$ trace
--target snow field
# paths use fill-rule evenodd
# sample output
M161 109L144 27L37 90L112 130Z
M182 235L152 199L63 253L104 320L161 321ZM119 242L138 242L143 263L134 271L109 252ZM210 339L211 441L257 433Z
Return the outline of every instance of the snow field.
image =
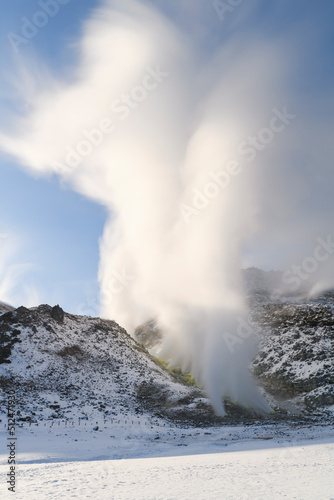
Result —
M35 500L69 498L91 498L123 500L196 499L278 499L283 498L303 500L312 499L334 499L334 435L332 426L302 426L290 427L286 424L275 425L229 426L214 428L193 428L161 427L143 419L143 424L139 428L123 423L103 426L94 432L92 425L78 428L63 424L56 428L40 426L19 428L17 432L18 442L18 478L15 496L7 490L5 479L8 469L6 454L0 455L1 470L0 499ZM6 443L6 431L0 431L1 442Z
M249 449L220 453L209 453L181 456L118 460L98 460L92 461L21 464L15 497L19 500L59 499L63 498L132 500L215 499L239 499L243 500L284 498L309 500L334 498L334 444L322 442L315 444L304 443L298 446L257 449L252 449L252 445L238 445ZM1 499L13 498L13 495L2 488Z

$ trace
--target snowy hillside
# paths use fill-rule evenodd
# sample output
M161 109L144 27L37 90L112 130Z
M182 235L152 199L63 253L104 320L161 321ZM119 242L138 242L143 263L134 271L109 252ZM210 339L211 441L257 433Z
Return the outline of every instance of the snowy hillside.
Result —
M76 316L64 313L59 306L42 305L31 310L21 307L0 316L0 382L2 391L14 387L19 404L19 420L68 419L87 419L120 414L136 414L146 412L175 420L215 419L208 401L196 387L184 385L177 381L173 375L151 357L144 348L129 336L126 331L114 322L96 318Z
M267 390L280 399L289 400L310 410L329 407L334 404L334 294L328 292L316 299L306 299L282 300L274 302L266 300L262 297L257 297L257 304L253 303L252 314L253 320L262 327L259 340L260 350L253 364L254 373L264 385Z
M222 423L221 419L215 416L210 404L203 393L177 371L172 373L148 353L145 347L149 349L161 341L161 333L152 320L136 330L137 342L113 321L64 313L61 308L44 305L29 310L23 307L14 310L9 306L0 304L0 387L3 392L0 402L4 402L4 392L14 384L18 393L20 421L36 421L48 419L93 419L121 415L136 415L144 413L179 422L206 425ZM250 269L247 273L250 313L250 326L258 337L259 351L253 362L252 369L276 412L265 419L285 419L287 409L290 416L304 414L313 415L320 411L324 417L331 417L334 403L334 293L328 292L315 300L302 297L270 299L270 286L277 274ZM228 417L223 421L232 422L257 419L256 415L225 400Z

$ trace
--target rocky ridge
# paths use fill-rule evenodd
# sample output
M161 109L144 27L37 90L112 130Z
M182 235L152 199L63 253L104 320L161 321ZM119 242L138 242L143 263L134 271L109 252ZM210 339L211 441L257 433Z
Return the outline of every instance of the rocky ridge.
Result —
M261 327L259 338L259 351L253 363L252 367L255 374L267 391L280 400L288 400L310 411L334 405L334 293L328 292L317 298L303 298L277 301L273 302L267 297L260 295L253 297L252 318L255 324Z
M198 388L183 384L159 363L117 323L101 319L67 314L58 306L42 305L36 308L28 309L23 307L3 313L0 317L0 388L2 389L1 408L5 408L6 392L13 388L18 402L19 420L38 420L58 418L81 419L114 415L146 413L175 421L207 421L212 423L216 420L209 402Z

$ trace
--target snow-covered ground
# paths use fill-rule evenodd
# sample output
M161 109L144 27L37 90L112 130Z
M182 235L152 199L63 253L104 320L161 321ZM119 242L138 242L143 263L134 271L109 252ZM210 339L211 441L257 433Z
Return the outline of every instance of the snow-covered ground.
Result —
M320 426L292 426L287 424L240 426L227 426L212 428L185 428L169 427L161 421L154 422L143 419L138 425L123 421L111 423L98 422L98 431L95 422L74 427L65 423L55 426L27 425L17 430L18 474L15 496L7 490L5 479L8 469L6 453L0 456L0 470L1 474L0 497L27 500L68 498L127 499L267 499L271 498L306 499L334 499L334 425ZM1 429L1 441L4 445L7 438L6 429Z
M278 412L262 421L244 417L242 413L227 417L224 425L212 427L218 420L210 419L209 404L199 389L182 385L175 377L156 362L114 322L65 314L63 318L55 318L55 309L45 305L31 310L23 308L2 316L4 345L11 348L5 352L0 374L4 389L0 396L0 499L34 500L72 498L149 500L158 499L313 499L334 500L334 405L327 401L325 410L296 410L290 397L284 404L287 413ZM326 369L319 380L320 388L330 383L332 348L319 333L311 328L309 337L305 334L307 324L299 338L292 337L288 324L283 343L280 336L267 339L263 348L264 356L274 356L275 366L282 367L280 349L282 345L290 354L288 367L295 367L295 358L303 348L318 356L317 363ZM16 483L14 495L7 490L8 458L8 416L5 412L13 390L15 391ZM307 357L296 366L308 365L306 372L294 369L294 374L305 374L306 383L314 372L312 360ZM333 326L325 308L319 316L321 322L327 321ZM183 427L173 424L179 414ZM318 352L321 341L328 351ZM267 311L269 322L275 311ZM305 322L307 311L299 316ZM313 306L309 312L314 321ZM303 340L303 346L295 345ZM332 329L327 335L332 338Z

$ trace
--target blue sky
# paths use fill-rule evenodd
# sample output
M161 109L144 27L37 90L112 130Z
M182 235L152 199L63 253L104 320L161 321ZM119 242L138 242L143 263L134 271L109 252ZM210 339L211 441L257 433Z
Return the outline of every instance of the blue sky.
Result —
M27 284L37 291L38 298L41 302L60 303L67 311L80 312L81 304L88 302L96 306L99 251L99 243L106 217L105 209L60 184L57 178L37 178L29 174L7 157L0 154L1 195L0 200L0 233L17 235L20 241L16 253L12 255L11 263L29 263L29 268L18 278L16 298L21 301L20 288ZM206 17L196 17L195 5L203 7L204 2L166 0L151 2L164 8L172 19L197 36L197 50L212 52L214 48L222 44L232 30L239 30L241 39L247 43L247 31L256 29L259 39L269 37L285 39L298 31L294 39L301 42L298 51L299 78L295 80L296 89L309 100L310 110L314 104L313 95L318 95L333 87L334 73L333 57L334 41L333 17L334 13L334 2L330 0L266 0L245 2L235 9L235 14L228 14L224 23L218 18L210 1L205 2ZM30 57L45 61L54 74L67 73L75 62L76 52L67 48L80 36L83 21L100 2L93 0L70 0L68 4L59 6L59 12L26 44L19 47L19 58ZM1 61L2 75L6 76L14 66L16 55L8 37L9 33L21 34L23 18L31 20L40 7L36 0L3 0L0 24ZM4 79L0 87L1 129L5 130L10 123L10 115L18 104L9 99L11 89ZM184 6L183 15L177 14L180 3ZM324 102L322 113L326 110Z
M62 303L66 309L75 312L88 293L96 303L98 259L98 242L103 230L106 215L103 207L91 202L68 188L61 186L56 178L37 178L29 174L8 158L0 156L1 191L0 204L0 232L18 235L20 241L18 250L11 262L29 263L29 267L19 279L19 286L27 283L36 290L39 301L51 303ZM45 60L55 73L62 72L71 63L73 56L66 46L79 36L83 20L97 3L91 0L73 0L67 5L61 6L57 15L26 45L20 45L20 57L26 53ZM0 23L2 64L10 68L15 57L7 35L11 32L20 34L24 17L31 20L36 11L40 9L38 2L30 0L17 0L13 2L7 1ZM1 99L2 109L10 113L14 103ZM20 298L21 293L17 290L14 296ZM2 112L2 125L5 120Z

